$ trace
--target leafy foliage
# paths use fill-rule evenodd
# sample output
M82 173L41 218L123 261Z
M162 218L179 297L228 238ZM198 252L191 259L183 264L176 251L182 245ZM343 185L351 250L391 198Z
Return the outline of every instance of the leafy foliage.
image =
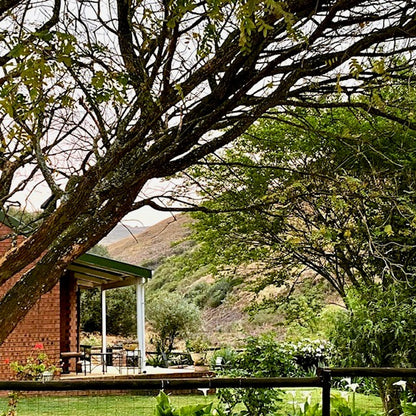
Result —
M107 329L109 334L124 336L133 336L136 332L137 321L136 316L136 296L134 287L127 287L110 290L106 294L107 318ZM91 290L84 290L81 294L81 329L87 332L92 332L101 331L101 293L99 289L93 289Z
M43 374L46 372L51 373L52 376L59 374L60 370L55 362L54 364L43 349L43 344L39 343L34 346L32 354L28 356L25 363L15 362L10 363L11 368L19 380L42 380Z
M192 405L184 406L178 409L173 406L170 401L168 397L162 390L156 398L157 402L156 408L153 416L195 416L214 415L218 415L218 412L213 409L213 403Z
M336 395L331 398L331 415L336 416L374 416L379 414L368 410L363 410L358 408L353 405L351 406L347 400L340 396Z
M335 345L340 358L340 364L350 366L397 367L413 367L416 363L416 356L413 347L413 334L415 329L416 315L414 296L408 288L403 289L403 285L396 284L388 288L376 286L367 289L351 290L346 299L349 308L339 313L335 323L335 327L331 339Z
M339 355L339 364L349 366L398 367L414 367L416 363L416 357L414 349L414 337L416 313L414 295L410 288L403 284L397 283L386 288L376 286L358 291L351 289L346 299L349 309L340 313L335 323L334 333L331 338ZM385 410L393 414L401 413L399 392L394 386L394 379L377 379L378 392L382 399Z
M297 344L277 342L274 334L270 333L257 337L249 337L241 353L235 354L225 351L226 364L220 374L237 377L292 377L309 375L318 363L328 362L331 352L328 344L324 342L305 341ZM223 406L226 414L233 415L238 404L243 403L245 408L237 414L242 415L261 415L278 414L283 392L276 389L250 389L222 389L218 392L218 396ZM312 413L318 410L313 406L308 409Z
M269 377L282 375L292 370L290 360L281 348L276 348L276 344L272 335L259 338L250 338L247 343L243 352L237 355L228 367L223 370L227 376L242 377ZM221 389L217 394L224 407L225 414L234 415L236 406L240 404L244 404L244 409L240 411L239 415L266 415L276 411L280 408L282 391L274 389L257 389L250 388L246 389Z
M192 331L197 331L200 324L200 318L199 309L193 304L188 302L181 295L174 293L169 294L163 294L147 306L147 319L155 333L154 337L151 341L154 345L158 354L162 356L163 360L167 362L170 353L174 347L174 344L178 337L184 337Z
M394 279L411 282L414 274L415 241L414 224L416 202L414 198L416 137L410 129L361 112L340 109L323 111L298 110L295 115L278 116L276 121L266 119L261 122L231 148L226 149L221 156L213 156L190 173L201 185L206 208L224 213L216 214L198 214L195 236L213 263L226 263L263 262L266 273L257 287L258 291L270 284L279 286L285 282L292 282L307 269L326 279L339 294L344 297L346 286L353 285L358 287L372 285L380 280L389 285ZM380 93L397 96L402 92L388 89ZM409 89L408 94L412 97L415 93Z

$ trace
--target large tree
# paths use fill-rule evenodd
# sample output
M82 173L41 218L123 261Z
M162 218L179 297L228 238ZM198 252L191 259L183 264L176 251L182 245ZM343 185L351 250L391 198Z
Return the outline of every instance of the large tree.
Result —
M416 247L415 233L416 133L413 129L379 117L369 116L366 111L346 109L308 110L303 109L291 115L276 115L276 120L265 119L252 128L229 149L219 155L211 156L190 171L190 176L203 190L202 196L207 199L203 206L214 214L199 214L196 237L202 241L201 249L214 261L225 264L257 261L264 266L266 271L258 285L258 290L270 284L293 283L305 271L313 271L322 279L326 279L341 297L345 297L348 288L353 286L358 289L380 284L385 288L398 281L414 284ZM414 88L407 89L405 99L402 91L387 89L379 91L381 96L400 102L406 115L406 106L413 102Z
M415 366L415 358L412 347L415 328L413 317L416 274L415 264L416 252L416 132L413 127L399 124L360 110L339 109L303 109L283 116L276 113L274 120L269 117L257 123L230 148L207 158L189 171L192 184L198 183L206 200L203 206L214 213L198 213L197 236L201 241L200 248L210 261L225 264L256 261L265 268L263 274L255 269L258 291L268 286L288 284L290 290L273 293L266 304L278 305L299 286L307 290L303 276L309 281L313 270L320 281L325 278L344 300L346 309L335 316L336 329L329 337L335 342L341 363L356 366ZM400 103L402 115L412 116L415 89L411 87L404 89L388 88L378 90L385 102ZM400 399L391 379L376 381L386 414L401 415ZM286 302L281 309L287 314L288 306Z
M1 68L0 87L0 205L6 209L18 199L18 191L31 192L40 181L49 187L51 197L28 238L11 249L0 261L0 284L17 275L19 280L0 301L0 343L40 296L53 287L68 264L98 242L129 212L154 202L142 193L149 180L174 174L235 139L271 107L290 105L319 105L321 96L337 90L345 99L366 87L373 100L365 104L369 111L384 113L377 97L377 83L390 79L396 82L409 81L404 67L413 64L413 38L416 33L415 5L408 1L355 0L249 1L145 1L5 0L0 2L0 64ZM405 59L395 59L401 53Z

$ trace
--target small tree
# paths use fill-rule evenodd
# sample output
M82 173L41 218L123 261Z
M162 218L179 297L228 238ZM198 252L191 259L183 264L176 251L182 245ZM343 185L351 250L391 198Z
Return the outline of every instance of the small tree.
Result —
M350 366L395 367L413 367L416 363L416 354L414 348L414 336L416 324L416 303L414 295L410 290L397 282L395 285L385 288L378 286L367 289L351 290L346 299L348 310L338 316L331 339L340 355L340 364ZM399 391L393 387L394 379L377 379L377 386L386 414L395 416L401 414Z
M231 377L271 377L292 376L296 375L296 367L292 359L292 351L276 341L274 333L270 333L257 337L249 337L244 347L244 351L233 357L229 367L223 370L224 375ZM230 415L234 414L235 407L242 404L245 409L241 414L249 414L255 416L263 416L276 413L280 408L282 400L282 391L278 389L259 389L255 388L241 389L235 389L230 388L218 390L218 397L224 408L225 414Z
M181 295L172 293L154 299L149 305L147 309L147 318L155 334L151 342L155 345L158 354L162 356L166 364L170 353L174 347L174 343L177 338L185 335L194 330L197 330L200 325L200 312L197 306L185 300Z

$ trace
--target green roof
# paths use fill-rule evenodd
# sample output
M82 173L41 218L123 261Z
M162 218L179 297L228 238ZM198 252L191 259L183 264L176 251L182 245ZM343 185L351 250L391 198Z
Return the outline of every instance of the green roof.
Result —
M135 284L143 279L148 279L152 277L152 271L146 268L92 254L84 253L68 267L69 271L73 272L81 287L99 287L103 289L107 289L127 286Z
M132 285L142 281L142 279L148 279L152 277L152 270L139 266L88 253L84 253L68 267L69 271L73 272L80 286L88 288L99 287L103 289L107 289ZM23 234L30 234L31 230L27 227L19 230L22 224L15 218L7 214L2 210L0 210L0 222L14 230L18 230Z
M1 223L9 227L16 232L23 235L28 235L32 233L34 231L29 227L27 226L22 224L22 222L10 215L4 212L4 210L0 209L0 223Z

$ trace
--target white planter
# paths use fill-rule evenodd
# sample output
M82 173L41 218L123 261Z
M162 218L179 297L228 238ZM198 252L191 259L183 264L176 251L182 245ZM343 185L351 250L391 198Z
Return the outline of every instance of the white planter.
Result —
M190 352L192 361L193 359L194 365L194 366L198 366L205 365L205 353L195 352Z
M51 381L53 380L54 374L53 372L48 371L44 371L40 377L40 379L42 382Z

